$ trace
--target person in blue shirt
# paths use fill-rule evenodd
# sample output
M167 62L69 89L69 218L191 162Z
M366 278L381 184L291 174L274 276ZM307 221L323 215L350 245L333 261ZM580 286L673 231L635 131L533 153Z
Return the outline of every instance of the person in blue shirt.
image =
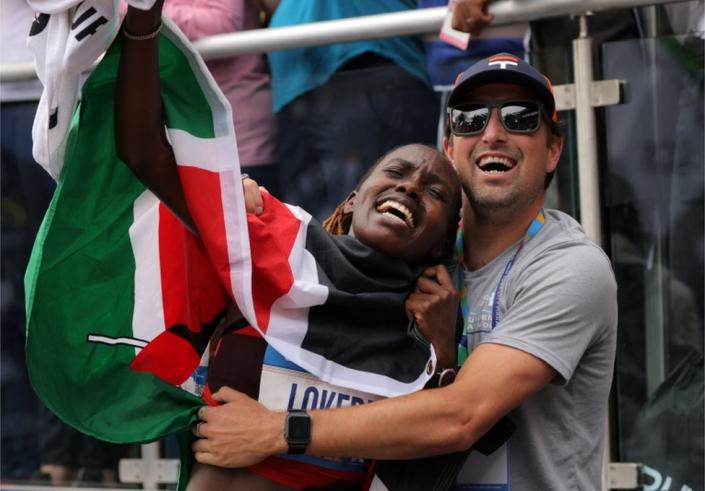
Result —
M284 201L301 206L319 219L325 218L353 187L378 156L399 145L414 142L436 144L436 116L441 106L433 90L426 69L423 41L419 36L405 36L278 51L269 54L273 93L273 109L279 120L280 194ZM415 0L281 0L274 13L269 27L279 27L416 9Z

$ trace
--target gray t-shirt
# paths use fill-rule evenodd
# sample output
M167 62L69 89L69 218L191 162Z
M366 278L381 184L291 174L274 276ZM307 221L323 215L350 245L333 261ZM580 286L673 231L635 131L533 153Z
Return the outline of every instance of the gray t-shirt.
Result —
M609 260L601 249L587 239L578 223L566 214L547 209L545 224L537 235L525 242L508 272L499 291L498 322L492 330L492 312L493 298L500 278L519 247L519 242L481 269L465 273L470 311L468 318L468 347L470 351L481 343L495 343L523 350L543 360L556 370L558 378L509 414L518 429L504 446L488 457L472 451L459 476L457 490L541 490L600 490L607 404L612 378L615 352L617 319L617 287Z

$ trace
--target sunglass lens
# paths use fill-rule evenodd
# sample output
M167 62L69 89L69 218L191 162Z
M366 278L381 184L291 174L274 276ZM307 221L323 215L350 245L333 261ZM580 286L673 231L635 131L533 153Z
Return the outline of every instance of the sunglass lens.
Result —
M541 114L539 106L531 102L513 102L502 105L501 110L501 115L504 126L507 130L517 132L531 132L536 130L539 126Z
M486 126L489 112L488 108L482 105L473 104L454 108L451 112L451 128L454 134L461 135L468 135L480 133Z

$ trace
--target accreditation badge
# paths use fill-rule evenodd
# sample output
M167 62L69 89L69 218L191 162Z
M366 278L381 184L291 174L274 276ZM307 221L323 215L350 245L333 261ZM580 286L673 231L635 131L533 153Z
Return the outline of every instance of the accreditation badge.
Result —
M509 443L506 443L491 454L487 456L483 455L479 452L474 451L470 453L459 474L457 480L456 491L509 491Z

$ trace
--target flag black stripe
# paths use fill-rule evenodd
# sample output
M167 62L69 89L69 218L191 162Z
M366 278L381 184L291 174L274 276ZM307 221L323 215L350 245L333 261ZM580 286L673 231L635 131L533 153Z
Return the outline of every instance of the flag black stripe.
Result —
M302 344L303 348L349 368L388 376L403 383L413 382L424 372L430 354L429 349L420 345L407 334L408 321L404 309L404 302L423 267L412 268L399 259L374 251L350 236L332 236L323 230L317 222L313 221L308 225L306 247L316 260L320 283L328 287L330 291L327 304L310 308L308 330Z

